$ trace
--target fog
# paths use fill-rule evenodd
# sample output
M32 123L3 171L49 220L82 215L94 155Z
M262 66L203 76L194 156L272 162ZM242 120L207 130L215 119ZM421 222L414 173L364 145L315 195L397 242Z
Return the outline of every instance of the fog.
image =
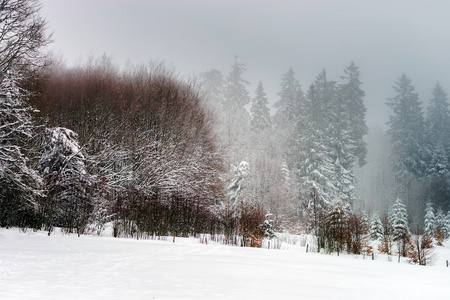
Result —
M236 55L247 68L247 72L242 76L251 83L248 89L252 96L260 79L264 84L270 103L276 102L282 74L292 67L305 91L318 74L325 68L329 79L339 81L345 67L353 60L360 69L367 109L367 122L369 126L375 123L384 127L389 111L385 103L387 98L393 96L392 84L403 72L409 77L424 104L431 96L431 90L436 82L440 81L445 90L450 88L450 62L448 49L450 49L450 29L447 12L450 8L450 2L446 1L224 1L136 1L80 0L76 1L44 0L41 12L53 34L54 41L49 48L56 54L60 53L70 65L86 59L88 55L98 56L106 52L119 66L128 62L141 63L157 60L163 60L182 74L191 75L215 68L227 75Z
M450 91L450 24L447 13L450 9L450 2L446 1L271 1L217 1L185 0L163 1L128 1L88 0L68 1L43 0L42 16L48 21L48 28L53 34L54 42L48 46L50 52L59 57L69 66L84 64L88 57L97 58L106 53L118 67L162 61L185 78L195 77L211 69L218 69L226 78L236 61L247 66L239 82L249 81L247 89L253 100L259 81L263 83L272 115L276 112L273 105L280 101L282 76L292 67L304 93L325 69L327 74L314 84L326 91L329 80L344 84L344 69L353 61L360 73L357 77L363 84L352 90L364 90L364 104L367 109L365 120L369 128L365 140L368 144L367 164L362 168L356 167L355 157L364 160L363 155L353 148L352 158L345 163L340 153L342 140L332 144L336 152L328 158L334 165L333 181L340 176L341 168L351 177L345 184L351 183L351 195L354 185L359 207L369 213L376 210L387 212L397 197L403 197L412 215L414 224L421 224L427 199L445 209L450 208L448 188L450 180L450 140L447 133L449 127L437 127L434 140L426 130L420 110L425 113L435 85L439 81L444 90ZM242 133L248 124L238 123L251 115L247 112L233 110L235 103L217 106L221 100L209 95L222 115L217 115L222 145L226 154L225 163L236 172L247 173L239 169L241 161L250 158L250 163L270 165L271 171L278 172L281 164L299 172L298 163L307 161L307 150L316 153L312 146L303 150L301 158L293 158L302 151L296 150L289 153L287 139L300 141L296 135L305 128L286 127L271 136L260 135L250 130L248 136ZM419 96L418 107L422 139L405 138L418 133L412 121L408 132L399 127L396 143L403 142L411 153L402 153L385 133L388 128L387 121L393 113L387 104L389 98L400 97L394 86L409 89L408 79ZM313 125L309 137L306 129L302 132L304 140L295 145L306 148L306 139L328 126L344 131L361 132L352 142L361 141L368 128L354 124L358 113L353 110L360 102L348 106L346 111L325 125ZM404 174L415 174L409 179L397 172L395 178L392 165L405 166L409 158L416 164L427 168L409 168ZM326 119L332 114L338 114L339 105L329 103L326 109L322 108L319 119ZM296 111L297 117L310 124L307 111ZM408 95L410 102L403 107L414 106L415 96ZM333 85L334 99L339 99L336 87L341 85ZM268 173L268 166L261 170L261 179ZM353 125L344 124L348 114L354 116L348 118ZM248 101L243 101L244 111L249 108ZM305 199L309 197L309 189L305 189L307 196L295 197ZM433 128L432 122L427 122L428 129ZM403 183L395 182L402 176ZM331 139L338 139L329 132ZM360 119L364 124L364 112ZM446 165L444 172L439 168Z

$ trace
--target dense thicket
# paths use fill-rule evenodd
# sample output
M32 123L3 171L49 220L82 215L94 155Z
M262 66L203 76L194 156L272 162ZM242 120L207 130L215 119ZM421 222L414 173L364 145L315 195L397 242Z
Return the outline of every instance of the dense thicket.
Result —
M144 67L136 68L126 74L120 74L103 59L96 64L84 68L51 70L46 80L40 97L34 99L34 105L40 109L42 114L48 117L47 127L67 128L62 136L67 137L69 130L77 134L80 150L72 155L63 149L58 150L48 140L44 141L45 149L43 155L50 158L40 167L48 173L46 183L51 186L53 181L60 185L63 180L49 176L62 176L70 170L95 175L96 195L89 196L90 202L94 198L101 198L95 203L103 209L90 209L91 213L98 213L96 222L114 221L117 233L158 235L171 233L184 234L201 231L209 231L216 217L212 206L223 199L223 185L220 178L223 166L214 141L210 114L201 103L201 99L193 87L160 68L151 69ZM54 152L63 152L73 164L79 155L83 160L86 170L81 170L66 164L63 171L49 161L58 159ZM52 186L46 200L63 198L57 192L62 189ZM63 218L52 225L64 225L68 218ZM85 191L83 182L71 183ZM67 188L63 188L65 196L69 193ZM71 200L80 199L79 193ZM76 179L65 178L66 182ZM53 130L54 137L58 130Z

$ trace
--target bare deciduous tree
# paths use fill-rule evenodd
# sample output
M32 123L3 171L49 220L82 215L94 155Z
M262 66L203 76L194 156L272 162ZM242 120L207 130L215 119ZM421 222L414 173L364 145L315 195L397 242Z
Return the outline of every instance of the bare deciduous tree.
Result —
M45 46L51 41L51 37L45 33L46 25L46 21L39 16L39 12L42 6L38 0L2 0L0 3L0 74L3 74L13 66L26 65L38 65L42 64L44 56L41 50Z

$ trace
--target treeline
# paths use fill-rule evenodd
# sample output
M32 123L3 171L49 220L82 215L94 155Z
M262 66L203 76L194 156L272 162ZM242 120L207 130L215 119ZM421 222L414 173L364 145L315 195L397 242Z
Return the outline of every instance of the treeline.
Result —
M358 185L354 170L361 170L367 162L368 147L364 138L368 131L365 121L366 110L359 69L353 62L345 68L341 82L330 81L323 70L304 93L292 69L282 76L278 99L275 103L276 113L271 117L268 99L264 91L263 84L259 82L252 99L246 88L249 83L243 78L246 67L236 60L227 76L214 69L201 74L203 88L211 105L218 115L218 130L222 148L226 154L225 160L230 166L228 184L228 205L232 208L244 203L260 208L273 215L277 229L304 230L314 234L310 221L327 213L332 202L341 201L348 206L352 214L362 215L361 210L374 215L387 213L396 198L402 200L410 212L406 222L415 228L424 224L425 205L428 200L444 212L448 210L449 200L449 132L450 117L447 94L438 83L433 91L433 97L425 114L409 79L404 74L394 85L395 96L386 103L393 111L388 124L389 130L380 134L389 139L389 147L382 149L381 161L371 161L372 165L391 165L387 171L382 168L369 169L365 172L383 173L380 181L377 173L371 176L379 182L366 182L366 187ZM372 203L360 197L367 186L376 187L377 197L384 197L382 203ZM319 243L320 247L325 248L325 243ZM390 173L394 180L389 182Z
M230 207L234 207L244 203L262 207L264 211L272 214L277 228L290 228L300 231L311 212L311 194L314 190L318 201L315 205L325 209L332 200L339 199L351 205L356 203L354 165L364 165L366 161L367 146L363 138L368 131L365 121L366 110L363 99L364 93L361 89L360 74L358 68L353 62L344 69L343 82L339 83L328 79L325 70L321 72L310 86L305 94L291 69L282 76L279 98L275 103L276 113L271 117L268 99L261 82L257 85L254 98L250 97L246 87L248 83L243 77L245 65L236 60L225 79L220 71L213 69L201 74L203 88L211 105L218 115L218 129L222 148L226 154L225 161L231 166L228 190Z
M275 115L270 115L269 102L262 82L258 83L253 98L249 94L244 76L247 67L236 59L227 76L213 69L199 75L199 82L182 80L161 65L132 67L121 72L106 56L75 68L48 64L41 50L51 39L45 35L45 23L39 17L40 4L35 0L17 1L9 0L0 9L6 15L0 22L15 25L5 27L6 34L0 38L0 184L0 226L63 227L70 233L100 232L105 224L112 224L115 236L134 236L186 235L198 233L224 234L226 242L237 243L239 235L245 245L258 244L263 235L270 236L274 230L305 231L317 235L319 248L332 250L355 249L350 240L336 242L333 224L334 209L348 212L347 220L363 228L362 198L358 196L355 169L367 164L368 152L364 137L368 132L365 120L366 110L359 69L353 62L345 67L340 81L329 80L325 71L321 72L304 92L292 69L282 75ZM394 167L395 188L386 192L388 205L401 198L410 212L407 222L422 225L427 200L443 212L449 211L450 185L450 113L446 91L437 83L426 115L409 79L403 74L394 86L396 95L386 102L393 111L388 124L392 150L389 160Z

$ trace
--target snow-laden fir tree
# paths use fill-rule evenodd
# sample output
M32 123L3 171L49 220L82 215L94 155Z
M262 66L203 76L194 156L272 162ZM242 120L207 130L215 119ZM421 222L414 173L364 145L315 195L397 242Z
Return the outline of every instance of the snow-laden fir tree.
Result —
M207 100L212 103L213 106L224 110L225 105L225 101L224 90L225 81L223 75L220 71L215 69L212 69L205 72L201 73L200 77L201 79L201 86L203 91L205 91Z
M242 108L250 102L250 97L246 88L249 82L243 79L242 75L246 70L245 64L237 62L237 57L235 57L235 62L232 66L232 70L226 79L225 92L226 101L233 107L240 109Z
M370 229L371 239L376 240L378 240L383 234L383 225L380 218L379 214L376 211L372 216L370 224Z
M252 103L250 110L251 114L251 130L257 133L263 132L267 131L271 129L271 123L270 112L268 106L268 100L264 91L263 86L261 80L258 85L255 93L255 97L253 98Z
M45 215L45 219L48 225L60 226L65 228L72 233L74 229L79 234L83 233L87 225L94 210L94 206L96 186L96 178L88 173L86 167L86 158L78 142L76 133L69 129L60 127L46 129L46 136L43 142L44 149L39 162L39 169L43 175L46 191L47 189L47 197L42 205L42 210Z
M450 132L450 114L447 94L438 82L432 92L433 96L428 107L426 120L427 130L428 164L427 174L428 176L427 190L426 192L432 201L439 206L445 209L450 209L448 201L450 197L450 166L449 162L450 152L450 138L448 133Z
M419 99L418 94L414 92L414 88L411 84L411 80L403 74L393 87L397 94L393 98L389 98L387 104L392 110L393 114L389 116L388 126L389 125L388 135L390 135L393 145L393 162L396 178L401 179L408 173L420 178L426 174L426 152L424 148L424 140L425 126L421 103Z
M435 215L435 230L437 229L442 232L444 238L447 238L448 234L448 231L446 219L446 215L442 209L440 208L438 208Z
M393 231L393 239L397 244L397 248L399 252L402 256L407 256L407 245L409 241L409 233L408 218L409 218L405 204L398 198L391 208L389 212L389 221L392 227Z
M288 154L288 159L296 170L300 181L300 192L302 198L311 201L310 193L314 190L321 207L325 207L337 195L338 190L333 181L333 177L335 174L335 161L332 156L331 139L330 135L332 124L330 121L331 116L330 107L332 94L329 88L333 85L326 81L326 76L325 71L319 75L314 83L310 87L308 91L304 102L302 106L302 112L291 140L292 147Z
M430 161L428 165L428 175L433 177L433 176L438 178L440 177L445 180L450 179L450 175L448 159L444 146L442 141L437 141L431 149Z
M330 114L330 119L331 123L329 137L335 171L334 182L339 192L338 197L349 203L353 203L355 199L354 191L355 189L355 178L353 170L357 159L360 166L364 165L367 152L367 148L363 138L368 131L365 121L365 116L366 110L363 99L364 93L360 87L361 83L359 79L360 74L357 66L352 62L344 71L345 75L341 77L348 81L338 86L334 92L336 95L331 103L332 110Z
M250 120L250 116L245 106L250 103L250 97L246 87L250 83L243 79L242 76L246 69L244 64L238 62L236 56L235 62L232 66L232 70L227 77L224 90L225 102L226 126L227 130L226 134L228 143L228 146L242 148L243 143L244 145L245 133L247 132Z
M276 127L280 129L289 128L294 127L297 120L300 114L301 108L301 102L303 101L304 97L300 84L295 78L295 74L292 68L287 71L287 73L282 76L281 89L278 95L281 98L273 105L277 109L273 119Z
M42 195L41 184L42 186L42 179L30 164L30 157L29 146L35 132L36 126L32 119L33 110L26 102L27 93L18 86L19 76L16 72L10 70L1 78L0 89L0 200L0 226L30 226L37 206L37 198Z
M423 199L420 195L422 188L421 181L427 174L428 153L425 136L425 123L422 111L421 102L417 93L415 93L410 79L403 74L393 87L397 94L392 98L388 99L387 105L391 108L393 113L389 116L388 127L389 125L388 133L392 142L391 158L395 179L396 186L395 190L397 197L402 199L411 211L415 222L420 222L423 220L417 218L423 211L425 204Z
M446 237L447 239L450 238L450 211L448 211L445 217L445 223L446 233Z
M341 78L347 82L339 85L339 93L342 100L348 128L347 129L349 137L349 141L351 144L351 152L359 160L359 166L363 166L366 162L367 146L363 138L368 132L368 128L365 121L366 109L364 102L364 92L361 88L360 74L359 69L352 60L351 64L344 69L344 74Z
M433 96L430 100L429 105L427 109L427 116L426 121L428 129L427 132L429 142L434 145L438 142L442 143L444 148L448 148L450 142L450 138L448 134L450 131L450 113L448 99L448 95L440 84L439 81L431 92Z
M431 202L429 200L426 205L424 220L424 229L426 234L433 235L435 227L435 219L434 210Z

